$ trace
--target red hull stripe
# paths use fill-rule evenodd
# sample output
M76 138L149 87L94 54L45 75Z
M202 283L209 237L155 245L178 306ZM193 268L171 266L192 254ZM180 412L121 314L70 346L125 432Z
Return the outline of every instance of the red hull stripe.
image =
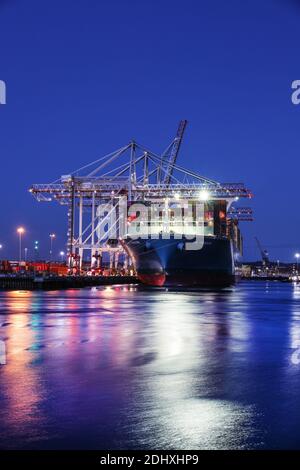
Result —
M140 281L144 284L154 286L163 286L165 282L166 277L165 274L160 273L154 274L146 274L142 273L144 274L138 274L138 277Z

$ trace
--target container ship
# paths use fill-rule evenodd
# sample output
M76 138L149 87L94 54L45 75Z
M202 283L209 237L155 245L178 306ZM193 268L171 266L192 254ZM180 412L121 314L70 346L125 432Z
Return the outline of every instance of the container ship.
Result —
M140 237L131 238L130 234L121 241L125 249L132 259L138 276L142 283L152 286L202 286L209 287L218 286L225 287L234 283L238 274L239 261L242 255L242 238L236 217L232 217L232 213L229 206L233 201L215 199L203 203L204 208L203 214L199 217L194 216L188 223L188 227L184 227L185 223L178 224L174 219L173 210L176 202L169 201L170 208L168 221L162 213L159 220L147 222L147 234L143 233L143 222L132 220L129 225L135 225L133 233L141 233ZM193 207L200 202L193 199L188 202Z
M178 157L187 121L181 120L175 137L163 153L157 153L133 141L105 156L85 165L50 184L34 184L29 190L38 201L55 201L68 207L68 228L67 255L69 274L83 274L86 265L90 262L90 271L95 272L108 252L111 267L118 268L120 258L132 269L132 263L141 282L153 286L228 286L235 281L242 252L242 239L239 228L239 221L252 220L252 209L247 207L236 207L241 198L252 198L252 193L241 183L221 183L178 164ZM84 258L88 251L90 257Z
M155 193L151 193L148 186L142 197L144 203L155 204L156 198L161 196L162 205L166 205L165 210L155 211L156 216L146 222L135 220L136 214L131 214L129 224L134 226L134 238L130 236L131 229L122 241L124 248L128 253L133 261L137 275L142 283L152 286L228 286L234 283L240 272L239 266L243 250L243 242L240 230L238 225L240 220L252 220L252 208L245 207L235 208L235 203L242 197L252 198L252 193L241 184L221 183L204 177L178 166L176 162L187 121L180 121L175 139L167 156L163 156L160 161L158 184ZM176 206L182 207L181 201L190 206L191 216L186 223L183 216L178 220ZM192 239L195 243L198 239L202 240L198 247L193 246ZM200 204L203 210L198 214L196 208ZM185 176L179 183L178 174ZM164 168L164 177L160 176ZM173 178L176 171L178 176Z

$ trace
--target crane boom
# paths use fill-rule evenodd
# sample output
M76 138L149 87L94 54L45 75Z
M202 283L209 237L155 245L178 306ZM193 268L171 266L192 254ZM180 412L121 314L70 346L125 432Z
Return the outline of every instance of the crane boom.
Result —
M178 155L182 140L185 129L187 124L187 120L181 120L178 127L175 139L174 139L166 169L164 180L164 184L169 184L172 176L174 166Z

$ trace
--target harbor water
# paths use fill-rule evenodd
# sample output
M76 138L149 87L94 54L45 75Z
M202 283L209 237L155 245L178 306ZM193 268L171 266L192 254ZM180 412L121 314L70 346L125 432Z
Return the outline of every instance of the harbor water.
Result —
M93 287L55 291L0 291L0 335L1 345L0 386L0 449L289 449L300 449L300 287L289 283L253 281L243 281L234 287L215 291L148 289L135 285Z

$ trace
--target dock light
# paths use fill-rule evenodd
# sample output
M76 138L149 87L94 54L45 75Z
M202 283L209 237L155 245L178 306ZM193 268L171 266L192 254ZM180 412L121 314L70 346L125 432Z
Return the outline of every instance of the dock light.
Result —
M1 243L0 245L0 249L2 249L3 245Z
M17 228L17 232L19 236L19 262L23 261L22 260L22 236L25 232L25 231L24 227L21 226Z
M180 198L180 194L179 193L175 193L174 196L175 200L179 200Z
M60 252L61 259L62 263L65 255L65 252L64 251L60 251Z
M55 233L52 233L49 235L50 239L50 261L52 261L52 257L53 245L53 240L54 240L56 236Z
M300 255L300 253L296 252L298 253L295 253L296 263L296 271L298 275L298 263Z
M201 201L207 201L210 197L210 195L208 191L206 190L201 190L199 194L199 196L198 196Z
M39 256L39 242L37 239L34 243L34 248L35 260L37 260Z

